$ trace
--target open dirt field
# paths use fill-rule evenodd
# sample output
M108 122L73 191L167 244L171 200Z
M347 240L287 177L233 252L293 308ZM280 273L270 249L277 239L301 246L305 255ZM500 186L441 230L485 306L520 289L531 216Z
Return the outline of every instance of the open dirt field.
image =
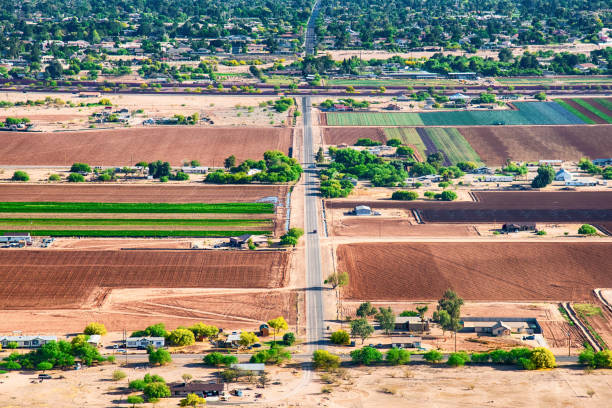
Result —
M539 222L561 222L566 223L593 222L612 223L612 191L598 191L596 192L472 192L478 201L474 202L451 202L419 201L405 202L388 200L366 201L336 200L326 200L325 206L332 209L353 209L357 204L369 205L373 210L386 209L417 210L425 222L442 223L458 223L524 222L528 221Z
M463 127L458 129L478 154L482 160L489 165L496 166L504 165L507 159L518 161L535 161L543 159L556 159L576 161L583 157L595 158L612 156L612 125L607 125L575 126L518 126L506 127L502 126L484 127Z
M368 138L375 141L378 141L384 144L387 139L382 128L352 127L325 127L327 128L322 128L324 144L329 145L336 145L345 144L352 146L361 138Z
M0 279L3 283L0 288L0 308L11 309L43 309L78 308L88 305L99 305L112 289L129 288L277 288L285 285L288 280L289 252L218 251L183 251L179 250L159 251L102 251L34 250L30 251L2 250L0 254Z
M10 333L17 328L25 333L56 334L80 332L91 320L103 323L109 331L136 330L161 321L170 329L202 322L226 329L256 328L263 322L282 314L290 325L295 326L297 315L297 293L293 291L229 291L198 289L117 289L111 291L100 306L91 308L85 307L77 309L21 310L0 311L0 333Z
M0 184L0 201L11 202L33 202L40 201L63 202L105 202L128 203L219 203L242 202L254 202L265 197L274 196L278 197L279 203L284 203L287 195L288 185L242 185L238 186L212 185L205 184L185 186L163 185L110 185L106 184L90 185L51 184L45 185Z
M157 160L167 161L174 166L181 166L186 161L197 160L204 166L223 167L223 160L233 154L239 162L246 159L260 160L266 150L279 150L288 155L292 142L292 128L212 128L171 126L173 127L161 127L48 133L0 132L3 142L0 148L0 165L31 165L68 166L75 162L83 162L91 165L108 166L134 165L141 160L149 162Z
M442 243L381 243L340 245L337 250L338 270L348 272L351 278L345 294L348 299L363 300L427 300L438 299L445 289L452 288L467 300L519 301L524 300L569 300L590 299L593 287L612 287L612 276L609 272L608 260L612 247L611 243L477 243L446 242Z

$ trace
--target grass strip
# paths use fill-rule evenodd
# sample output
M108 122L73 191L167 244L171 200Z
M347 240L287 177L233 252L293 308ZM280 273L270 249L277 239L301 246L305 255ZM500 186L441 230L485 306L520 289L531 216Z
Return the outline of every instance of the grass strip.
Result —
M606 343L603 339L591 325L588 320L586 315L581 310L577 309L574 306L574 310L575 308L577 314L584 324L587 329L590 333L596 340L602 348L607 349L608 349L608 345Z
M56 213L274 213L274 205L270 203L226 203L212 204L190 203L186 204L164 203L95 203L73 202L0 202L0 212L11 212L30 213L34 212L43 213L55 212Z
M113 219L59 218L0 218L0 225L15 226L101 226L128 225L147 225L158 226L177 225L200 226L230 225L235 226L267 226L272 224L272 220L267 219Z
M612 117L611 117L590 104L585 100L579 99L575 98L577 99L572 99L573 101L588 110L592 113L611 124L612 122Z
M33 236L70 237L114 237L137 238L160 237L226 237L239 236L244 234L263 235L271 235L271 231L253 231L249 230L239 231L196 231L174 230L170 231L156 230L120 230L116 231L108 230L34 230L28 231ZM16 231L1 231L2 234Z
M566 310L563 306L559 306L558 309L560 313L565 320L570 326L574 326L574 323L569 316L567 311Z
M555 99L555 102L571 113L573 114L588 124L594 124L597 123L573 107L562 100L560 99Z

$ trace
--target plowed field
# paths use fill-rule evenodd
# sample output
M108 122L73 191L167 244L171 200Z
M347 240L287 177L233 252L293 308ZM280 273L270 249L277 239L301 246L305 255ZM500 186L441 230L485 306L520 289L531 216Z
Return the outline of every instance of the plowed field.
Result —
M382 128L371 128L349 127L328 127L323 129L323 133L324 143L327 145L333 145L346 144L352 146L361 138L368 138L375 141L378 141L384 144L387 139Z
M367 205L375 209L391 209L418 210L422 219L427 222L452 223L527 222L591 222L612 223L612 192L602 191L600 192L473 192L480 201L474 202L425 202L421 201L407 202L384 200L367 202L342 200L327 200L325 205L331 208L341 208L352 209L357 205Z
M446 289L451 288L467 300L517 301L522 300L590 300L592 288L612 286L612 274L610 274L609 257L612 252L612 243L476 243L445 242L441 243L380 243L339 245L337 252L339 270L348 272L351 278L348 286L344 291L346 298L358 300L429 300L438 299Z
M245 159L259 160L266 150L281 150L287 155L292 144L292 128L211 128L189 127L156 127L154 128L141 128L48 133L28 133L0 132L3 141L0 147L0 165L69 165L75 162L83 162L91 165L116 166L133 165L140 161L167 161L174 166L181 166L185 161L197 160L204 166L223 166L223 159L234 154L239 162Z
M556 159L577 161L583 157L597 158L602 157L612 157L612 125L580 126L523 126L505 127L501 126L489 127L469 127L459 128L460 133L464 136L483 161L489 165L496 166L504 165L507 159L518 161L537 161L543 159Z
M7 202L41 202L45 201L56 202L101 202L124 203L215 203L254 202L265 197L274 196L278 197L279 203L284 203L288 187L284 185L252 185L230 186L209 185L201 184L196 186L154 185L71 185L64 184L56 185L38 185L0 184L0 201Z
M134 288L274 288L283 286L287 280L288 252L194 251L106 251L35 250L29 251L1 250L0 258L0 309L25 309L77 308L87 303L96 303L99 292L105 289Z

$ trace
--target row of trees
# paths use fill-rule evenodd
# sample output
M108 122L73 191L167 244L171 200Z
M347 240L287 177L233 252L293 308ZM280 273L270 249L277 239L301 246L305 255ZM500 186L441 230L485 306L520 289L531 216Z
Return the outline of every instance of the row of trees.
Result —
M303 170L296 159L287 157L282 151L273 150L264 152L263 160L257 161L248 159L236 166L236 157L233 155L225 159L224 163L226 170L220 170L210 173L206 176L205 182L209 183L224 184L246 184L254 182L271 183L283 183L297 181ZM258 170L249 176L249 170Z

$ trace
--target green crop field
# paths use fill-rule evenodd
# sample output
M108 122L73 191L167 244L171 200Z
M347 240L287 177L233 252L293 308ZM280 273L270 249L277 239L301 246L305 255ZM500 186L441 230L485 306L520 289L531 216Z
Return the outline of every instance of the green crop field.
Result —
M453 165L458 162L467 161L471 161L479 165L484 165L479 156L468 142L458 130L454 128L428 128L426 131L428 135L438 149L444 151Z
M353 112L347 113L334 112L330 113L327 113L327 121L329 126L421 126L424 124L419 114L415 113L389 113L367 112Z
M595 107L588 103L588 101L583 99L582 99L575 98L571 100L573 101L579 105L586 109L595 115L609 123L612 123L612 117L609 116Z
M113 218L109 219L85 218L0 218L0 226L28 226L32 227L45 226L118 226L122 225L145 226L230 226L269 227L273 222L272 220L242 219L182 219L178 218L172 219L121 219Z
M610 110L612 110L612 103L610 100L601 98L596 99L596 103L597 102L603 106Z
M206 204L192 203L186 204L152 203L94 203L72 202L0 202L0 212L10 213L14 212L23 213L115 213L243 213L247 214L254 213L274 213L274 205L269 203L234 203Z
M557 103L565 109L573 114L579 118L584 122L588 124L595 124L595 121L594 121L573 107L565 102L559 99L556 99L555 102Z
M426 148L422 140L418 134L416 128L385 128L384 130L387 140L394 138L400 139L403 144L414 146L420 155L422 159L426 159L426 153L425 155Z
M264 235L270 235L271 231L219 231L169 230L90 230L28 230L32 236L72 237L106 237L137 238L160 237L225 237L238 236L243 234ZM0 232L0 233L15 232L15 230L7 231Z

